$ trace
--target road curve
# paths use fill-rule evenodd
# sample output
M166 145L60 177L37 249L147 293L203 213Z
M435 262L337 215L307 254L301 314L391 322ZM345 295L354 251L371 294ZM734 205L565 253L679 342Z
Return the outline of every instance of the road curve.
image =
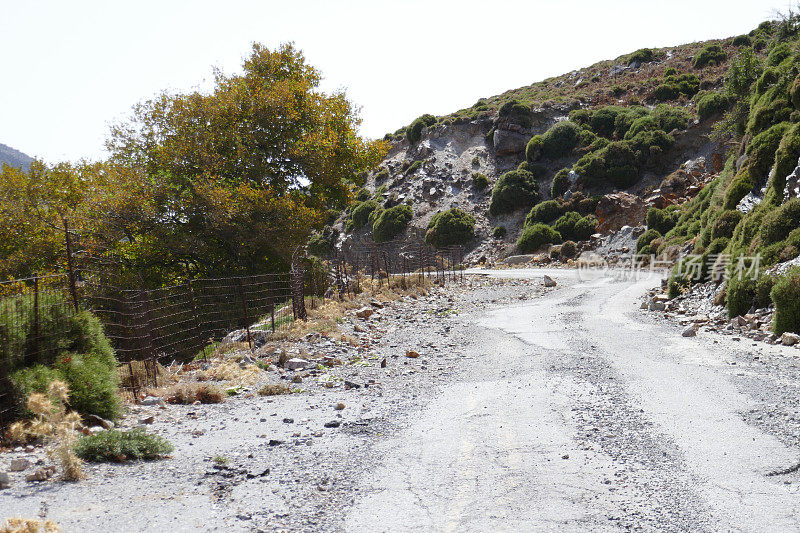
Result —
M800 531L797 474L767 475L799 463L800 451L788 441L747 420L743 413L758 407L759 380L768 379L749 371L750 349L706 334L684 339L676 327L659 323L638 310L641 296L659 282L656 277L622 280L600 275L587 277L570 270L493 270L492 276L540 278L547 273L559 282L556 290L514 306L480 312L462 318L482 326L484 334L470 349L478 352L465 377L444 387L400 434L379 444L375 464L361 482L359 494L343 525L346 531L598 531L639 530L684 531ZM786 357L779 347L761 346L762 359Z

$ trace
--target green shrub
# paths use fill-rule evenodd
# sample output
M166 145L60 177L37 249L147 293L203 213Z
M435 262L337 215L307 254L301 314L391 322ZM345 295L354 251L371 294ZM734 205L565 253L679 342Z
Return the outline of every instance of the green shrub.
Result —
M162 458L173 451L173 446L160 436L149 434L142 429L134 429L129 431L109 430L100 432L93 435L81 437L75 445L75 452L80 458L90 462L123 462L127 460L153 460Z
M532 124L532 112L529 106L512 99L502 105L498 112L499 118L508 120L511 123L517 124L525 128L530 128Z
M577 247L576 243L570 240L566 240L561 246L560 251L560 255L564 258L573 258L577 253Z
M766 62L767 67L779 66L781 62L792 54L792 50L788 43L781 43L773 47L767 57Z
M648 63L654 60L654 51L649 48L643 48L637 50L628 56L628 65L629 65L635 62L644 63Z
M732 238L735 229L742 217L741 211L735 210L726 210L721 212L714 223L711 234L711 239L726 238Z
M747 314L754 304L756 295L756 281L750 277L734 275L729 277L726 290L726 303L728 310L729 317L741 316Z
M534 252L546 244L552 244L561 242L562 238L560 234L551 227L545 224L535 224L525 228L517 243L517 247L521 253L530 253Z
M64 380L60 371L54 368L37 364L31 367L22 368L13 373L11 377L13 385L18 393L20 398L26 398L33 393L46 393L51 382L57 380ZM27 409L23 409L23 414L29 415Z
M492 215L497 215L503 213L507 213L519 208L534 205L538 199L538 185L533 174L523 170L514 170L505 173L496 182L492 192L492 196L489 210Z
M681 108L672 106L665 104L659 104L653 110L652 115L661 130L668 133L675 129L680 130L685 130L691 117L687 111Z
M676 226L681 213L677 207L673 206L670 206L662 210L655 207L649 209L646 216L647 229L654 229L662 235L664 235Z
M583 217L577 212L572 211L566 213L553 223L553 228L560 234L563 239L579 241L587 240L595 231L597 224L597 220L591 215Z
M481 173L472 173L472 187L478 190L482 190L486 189L489 185L489 179L485 174Z
M563 208L556 200L549 200L535 205L528 214L525 219L524 226L530 226L539 223L548 223L554 221L564 213Z
M735 37L734 37L732 41L732 45L737 47L744 46L750 46L752 42L748 35L740 35Z
M695 68L702 68L708 65L715 65L724 62L727 58L726 52L718 45L707 45L700 51L694 59L693 64Z
M795 267L777 280L774 285L770 293L772 301L775 305L775 314L773 322L773 331L777 334L781 334L788 331L791 332L800 333L800 267Z
M339 232L330 226L325 226L322 232L314 232L309 238L307 249L308 253L314 255L323 257L329 255L333 249L333 248L337 239L338 241Z
M119 415L117 362L115 354L99 320L92 313L85 311L74 313L71 306L62 295L46 292L39 297L39 339L36 343L33 322L33 298L27 295L3 299L0 303L0 364L8 368L19 399L30 392L32 387L40 387L40 391L45 391L44 380L57 375L71 388L69 400L70 406L82 414L94 414L115 420ZM38 367L49 367L50 371Z
M579 141L580 128L574 123L570 121L560 121L551 127L542 137L541 155L546 158L551 159L557 159L567 155L578 145Z
M376 182L383 181L387 180L390 176L389 170L387 168L383 167L376 173L374 178Z
M790 91L790 98L793 105L796 109L800 109L800 76L793 81Z
M558 171L555 175L552 182L550 191L553 198L561 196L568 190L570 185L569 178L569 170L565 168Z
M788 201L776 209L766 214L763 218L759 235L761 240L762 245L769 245L786 239L792 231L800 226L800 198L793 198Z
M409 166L405 171L405 175L411 175L421 168L423 162L419 160L415 160L417 161L412 162Z
M756 284L755 299L755 304L757 308L767 308L772 303L771 298L771 292L776 282L776 279L769 275L761 275Z
M662 236L659 232L654 229L648 229L637 239L636 246L636 250L637 254L640 253L643 248L650 245L652 241L658 238L661 238Z
M544 141L542 135L534 135L528 142L526 146L525 155L527 161L532 162L538 160L542 153Z
M651 95L655 100L672 100L681 96L692 97L699 91L700 85L700 80L695 74L671 74L665 76L662 82L653 91Z
M784 134L775 155L775 161L773 177L770 185L779 201L782 201L786 182L786 178L796 167L800 158L800 124L795 124L791 129Z
M413 216L412 208L407 205L398 205L382 211L380 215L375 220L373 226L373 240L378 243L390 241L405 230Z
M708 92L698 99L697 104L698 116L703 120L722 114L729 106L728 98L724 95L718 92Z
M412 122L406 131L406 137L408 141L411 145L415 145L421 140L422 132L425 127L425 123L419 118Z
M517 170L531 173L533 175L534 179L538 180L546 176L548 169L544 165L533 163L527 161L523 161L518 165Z
M775 160L775 154L785 133L793 126L788 122L782 122L771 127L755 136L748 145L746 151L748 158L747 165L752 177L757 180L767 175Z
M507 230L505 226L501 225L493 228L492 233L493 237L497 239L502 239L506 236L507 232Z
M425 239L426 243L430 244L438 248L442 248L447 246L464 244L471 240L474 236L475 218L471 215L458 208L454 208L441 212L437 213L430 219Z
M347 231L351 231L362 228L369 220L370 215L381 206L374 200L368 200L357 204L352 211L350 215L350 219L347 226Z
M728 187L725 192L723 204L723 209L728 210L736 209L740 201L752 190L755 185L751 179L749 173L745 171L736 176Z

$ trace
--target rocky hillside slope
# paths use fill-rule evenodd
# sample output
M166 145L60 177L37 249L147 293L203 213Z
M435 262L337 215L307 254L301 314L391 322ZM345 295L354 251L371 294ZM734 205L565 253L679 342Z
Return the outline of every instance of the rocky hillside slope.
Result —
M20 168L27 171L29 168L33 158L9 146L0 143L0 165L5 164L16 168Z

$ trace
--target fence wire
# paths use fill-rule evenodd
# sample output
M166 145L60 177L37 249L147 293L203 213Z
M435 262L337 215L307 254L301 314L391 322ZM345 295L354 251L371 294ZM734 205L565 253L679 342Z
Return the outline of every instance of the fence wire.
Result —
M195 280L156 289L126 288L111 285L99 272L70 270L66 273L0 282L0 428L9 420L19 402L10 378L15 371L35 365L54 366L64 354L83 349L80 328L87 311L98 317L121 365L122 388L137 396L138 392L158 383L159 363L193 360L211 355L219 342L233 332L237 342L248 343L251 349L257 348L271 337L289 329L294 321L307 318L306 305L314 307L326 298L347 298L361 292L360 282L366 277L391 287L390 280L415 276L441 284L463 280L461 247L437 250L422 244L391 243L352 245L334 254L322 264L304 258L294 261L290 272Z

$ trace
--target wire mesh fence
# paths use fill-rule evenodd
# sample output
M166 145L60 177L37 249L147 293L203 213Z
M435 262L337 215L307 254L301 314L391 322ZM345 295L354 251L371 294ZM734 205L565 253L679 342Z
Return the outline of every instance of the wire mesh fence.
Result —
M354 245L322 262L296 257L289 272L194 280L155 289L117 287L98 272L69 269L67 273L16 280L0 283L0 427L10 417L12 406L20 404L10 379L14 371L37 364L52 367L63 354L83 349L81 328L89 311L98 318L119 360L122 387L136 398L139 392L158 383L160 364L209 357L224 338L248 344L253 350L271 338L291 328L293 322L307 318L306 306L315 307L327 298L347 298L361 292L362 279L369 278L380 286L384 283L390 288L393 279L415 276L441 284L463 280L461 265L463 253L459 247L437 250L424 245L392 242L379 245Z

